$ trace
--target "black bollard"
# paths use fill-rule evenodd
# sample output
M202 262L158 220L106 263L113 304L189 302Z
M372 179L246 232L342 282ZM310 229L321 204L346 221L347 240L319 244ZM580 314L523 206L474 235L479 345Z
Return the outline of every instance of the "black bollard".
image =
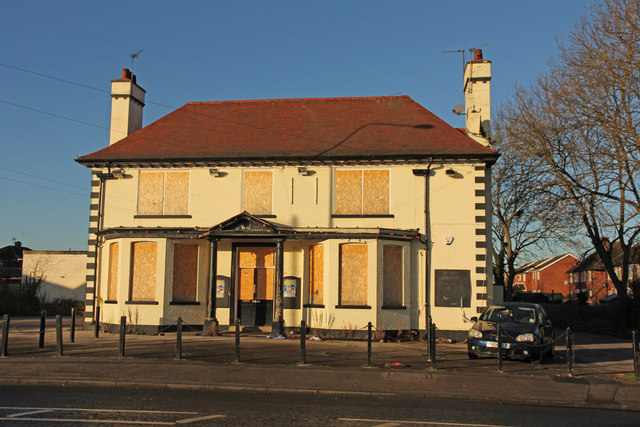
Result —
M436 341L437 337L436 332L437 328L435 323L431 323L430 338L430 349L431 365L431 369L436 370L437 368L437 362Z
M542 336L541 339L539 351L538 357L539 355L539 365L543 365L544 363L544 336Z
M300 331L300 364L302 365L306 364L306 324L305 320L301 320Z
M47 313L46 310L42 310L41 313L40 323L39 342L39 348L44 348L45 338L46 317Z
M428 320L426 331L426 336L425 338L427 343L426 350L426 357L428 362L432 362L431 347L431 333L432 329L431 327L432 323L431 323L430 319Z
M500 324L498 324L496 333L497 339L497 343L498 365L498 370L499 372L503 372L503 368L502 349L502 328Z
M571 329L568 326L566 330L567 352L567 370L569 376L573 376L574 353L573 348L573 334Z
M240 328L239 319L236 318L235 321L235 362L238 363L240 362Z
M76 314L76 310L75 308L71 308L71 318L70 337L70 342L73 343L75 342L75 332Z
M126 324L126 316L121 316L119 335L119 357L124 357L125 355L125 346Z
M368 330L367 341L367 366L372 366L371 362L372 344L372 323L368 322L367 326Z
M183 321L182 317L178 317L177 322L176 344L176 359L181 359L182 357L182 339L183 325Z
M0 347L0 357L8 357L8 339L10 322L10 318L9 314L3 314L3 320L2 341Z
M99 338L100 323L100 306L97 306L96 309L95 313L94 330L94 336L95 338Z
M57 356L63 356L63 337L62 320L62 316L60 315L56 315L56 342Z
M639 334L637 330L633 330L632 333L633 355L634 361L634 375L636 380L640 380L640 357L639 338L638 336Z

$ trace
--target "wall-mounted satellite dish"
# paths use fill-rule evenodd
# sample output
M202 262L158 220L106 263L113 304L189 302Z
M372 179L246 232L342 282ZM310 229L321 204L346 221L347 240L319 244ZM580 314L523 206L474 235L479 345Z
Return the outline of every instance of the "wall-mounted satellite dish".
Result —
M492 134L489 139L491 142L491 143L499 145L502 143L503 139L502 135L500 134Z
M459 105L455 105L452 109L452 112L457 115L464 115L464 105L462 104L457 104Z
M482 133L485 137L489 137L491 135L490 124L490 120L484 120L483 122L482 120L481 127Z

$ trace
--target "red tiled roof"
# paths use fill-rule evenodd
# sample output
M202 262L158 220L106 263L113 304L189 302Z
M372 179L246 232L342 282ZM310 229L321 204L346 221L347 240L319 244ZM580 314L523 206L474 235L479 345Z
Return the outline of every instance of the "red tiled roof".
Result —
M383 97L261 100L249 101L193 102L185 105L113 145L76 159L81 163L106 161L195 160L325 159L358 158L401 158L409 156L444 156L497 158L497 152L477 143L430 112L407 96Z

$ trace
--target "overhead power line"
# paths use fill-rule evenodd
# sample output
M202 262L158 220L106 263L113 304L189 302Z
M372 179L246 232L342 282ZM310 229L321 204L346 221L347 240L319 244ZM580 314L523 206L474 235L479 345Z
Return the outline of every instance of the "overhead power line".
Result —
M0 166L0 169L10 172L19 174L27 176L38 179L44 180L48 182L51 182L71 187L77 188L83 190L88 190L87 186L81 186L64 182L49 178L49 177L40 176L20 171Z
M37 184L27 182L0 176L0 179L13 182L40 188L71 194L81 196L87 198L89 194L84 194L76 192L61 189L53 187Z
M290 134L272 129L253 125L228 119L221 118L215 115L190 111L184 113L201 116L211 119L268 132L280 135L312 141L331 146L336 143L329 141L319 140L302 135ZM41 77L74 85L110 94L110 91L96 87L60 78L46 74L6 64L0 63L0 66ZM19 104L14 103L7 101L0 100L0 102L53 116L104 129L110 130L109 128L91 123L59 115ZM146 104L150 104L176 111L179 107L169 105L150 101L146 101ZM174 145L179 147L179 144Z
M0 99L0 102L9 105L40 113L51 116L61 119L67 120L91 126L107 130L110 130L110 128L81 120L76 119L69 117L64 116L46 111L27 106L20 104Z

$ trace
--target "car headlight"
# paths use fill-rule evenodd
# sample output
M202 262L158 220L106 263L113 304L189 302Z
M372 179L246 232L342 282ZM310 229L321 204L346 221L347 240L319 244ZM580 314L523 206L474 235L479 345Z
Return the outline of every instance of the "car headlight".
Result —
M476 329L470 329L468 335L469 337L474 338L482 338L482 332Z
M521 334L516 337L516 341L521 342L533 342L534 340L534 335L531 333L524 333L526 334Z

